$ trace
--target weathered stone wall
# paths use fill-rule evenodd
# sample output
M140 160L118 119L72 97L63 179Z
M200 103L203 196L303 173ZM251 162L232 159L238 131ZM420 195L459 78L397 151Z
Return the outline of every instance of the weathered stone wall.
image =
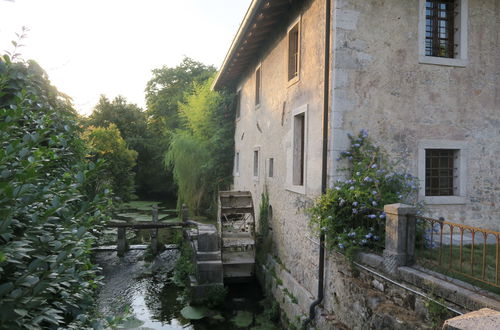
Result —
M343 165L335 161L339 152L348 147L347 133L356 133L363 128L368 130L372 139L386 150L392 159L400 162L400 166L414 175L418 175L418 144L425 140L460 142L465 145L466 182L459 183L466 185L465 202L452 205L428 205L428 214L435 217L443 216L450 221L499 230L500 204L500 36L500 2L495 0L468 0L468 62L465 67L444 66L419 63L418 46L419 1L381 0L360 1L339 0L334 3L334 38L332 88L332 136L330 148L331 182L341 176L337 169Z
M241 116L236 122L235 139L235 149L240 155L239 173L234 176L234 189L251 191L257 216L263 190L267 187L270 205L273 209L273 218L270 222L271 231L275 242L276 253L291 271L295 279L311 292L315 291L316 281L317 250L306 238L309 232L308 220L303 211L311 204L312 199L321 193L321 151L323 104L323 58L324 2L318 1L306 1L302 8L296 8L297 15L291 14L288 21L262 57L242 80L238 88L241 89ZM292 168L292 128L293 110L305 105L308 107L307 118L308 122L307 129L305 194L291 191L289 179ZM287 80L287 29L298 17L300 21L300 59L299 80L291 86ZM255 108L255 70L260 62L262 77L261 81L262 89L260 106ZM259 151L259 178L253 178L253 152L257 147ZM274 176L270 179L267 166L269 158L274 158Z

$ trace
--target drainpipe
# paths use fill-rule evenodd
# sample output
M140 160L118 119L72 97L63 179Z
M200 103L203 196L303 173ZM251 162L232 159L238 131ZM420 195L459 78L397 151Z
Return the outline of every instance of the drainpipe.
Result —
M331 15L331 0L325 0L325 36L324 59L324 81L323 126L322 155L322 173L321 190L323 194L326 193L327 188L328 142L328 132L329 124L328 120L329 116L330 68L330 37ZM324 295L324 279L325 233L321 227L319 242L319 256L318 279L318 289L317 298L310 306L310 313L309 318L303 323L303 328L307 329L308 324L315 319L315 308L322 302Z

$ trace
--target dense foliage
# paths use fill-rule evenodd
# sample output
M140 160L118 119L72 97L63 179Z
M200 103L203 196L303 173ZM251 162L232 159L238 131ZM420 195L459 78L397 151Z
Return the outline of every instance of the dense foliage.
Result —
M217 194L220 188L228 188L232 178L232 162L234 155L233 145L234 126L233 95L211 90L212 78L202 84L194 83L192 93L187 95L184 102L179 105L179 119L184 127L173 134L169 150L165 157L166 163L172 167L175 180L178 186L178 197L180 202L185 203L194 214L199 214L203 213L214 214L217 198Z
M90 262L90 250L94 237L90 229L98 229L104 219L103 214L107 201L94 187L89 187L88 177L95 177L97 168L85 160L85 150L76 121L76 115L67 97L58 92L50 83L44 71L34 62L13 61L6 55L0 58L0 287L0 328L6 329L54 327L69 327L84 320L88 311L93 305L94 291L97 285L97 267Z
M329 248L351 251L358 248L365 248L380 249L384 246L385 228L385 214L382 209L384 205L410 200L414 198L417 187L417 180L408 174L394 172L395 165L387 161L382 151L371 143L365 130L362 130L357 137L350 136L351 145L349 150L342 153L340 158L346 160L350 163L346 180L336 182L334 187L318 198L310 211L312 225L317 229L321 228L326 231Z
M91 126L84 132L83 136L87 143L91 157L95 160L101 159L105 161L101 169L99 184L111 187L115 196L120 198L125 201L129 201L133 197L134 187L134 172L132 171L137 157L137 152L133 150L128 149L126 143L122 138L119 130L114 124L110 124L109 127L104 128Z

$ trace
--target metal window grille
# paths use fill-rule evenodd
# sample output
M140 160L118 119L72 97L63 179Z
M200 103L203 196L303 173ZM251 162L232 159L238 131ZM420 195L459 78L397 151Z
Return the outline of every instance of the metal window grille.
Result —
M426 160L425 195L428 196L453 196L455 189L454 185L455 181L455 173L457 172L455 166L455 161L457 150L443 149L426 149Z
M456 55L454 53L455 15L458 0L426 0L426 24L425 55L430 56L452 58Z
M298 68L299 46L299 29L297 23L289 32L289 37L288 60L288 81L298 76Z

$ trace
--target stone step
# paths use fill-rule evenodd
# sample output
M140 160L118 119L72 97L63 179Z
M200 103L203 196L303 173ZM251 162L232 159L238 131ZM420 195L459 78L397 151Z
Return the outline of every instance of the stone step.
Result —
M250 237L244 238L246 237L233 238L227 237L223 237L222 240L222 246L223 248L234 247L245 247L243 246L252 247L256 244L255 243L254 239Z
M196 254L196 259L199 261L206 261L221 260L221 251L209 252L199 252L199 250Z
M226 264L228 265L224 265L224 276L223 276L225 280L242 280L252 278L254 275L255 269L254 264Z
M255 264L255 251L253 250L248 250L246 251L232 251L224 252L222 255L222 260L224 267L225 265L234 264Z

